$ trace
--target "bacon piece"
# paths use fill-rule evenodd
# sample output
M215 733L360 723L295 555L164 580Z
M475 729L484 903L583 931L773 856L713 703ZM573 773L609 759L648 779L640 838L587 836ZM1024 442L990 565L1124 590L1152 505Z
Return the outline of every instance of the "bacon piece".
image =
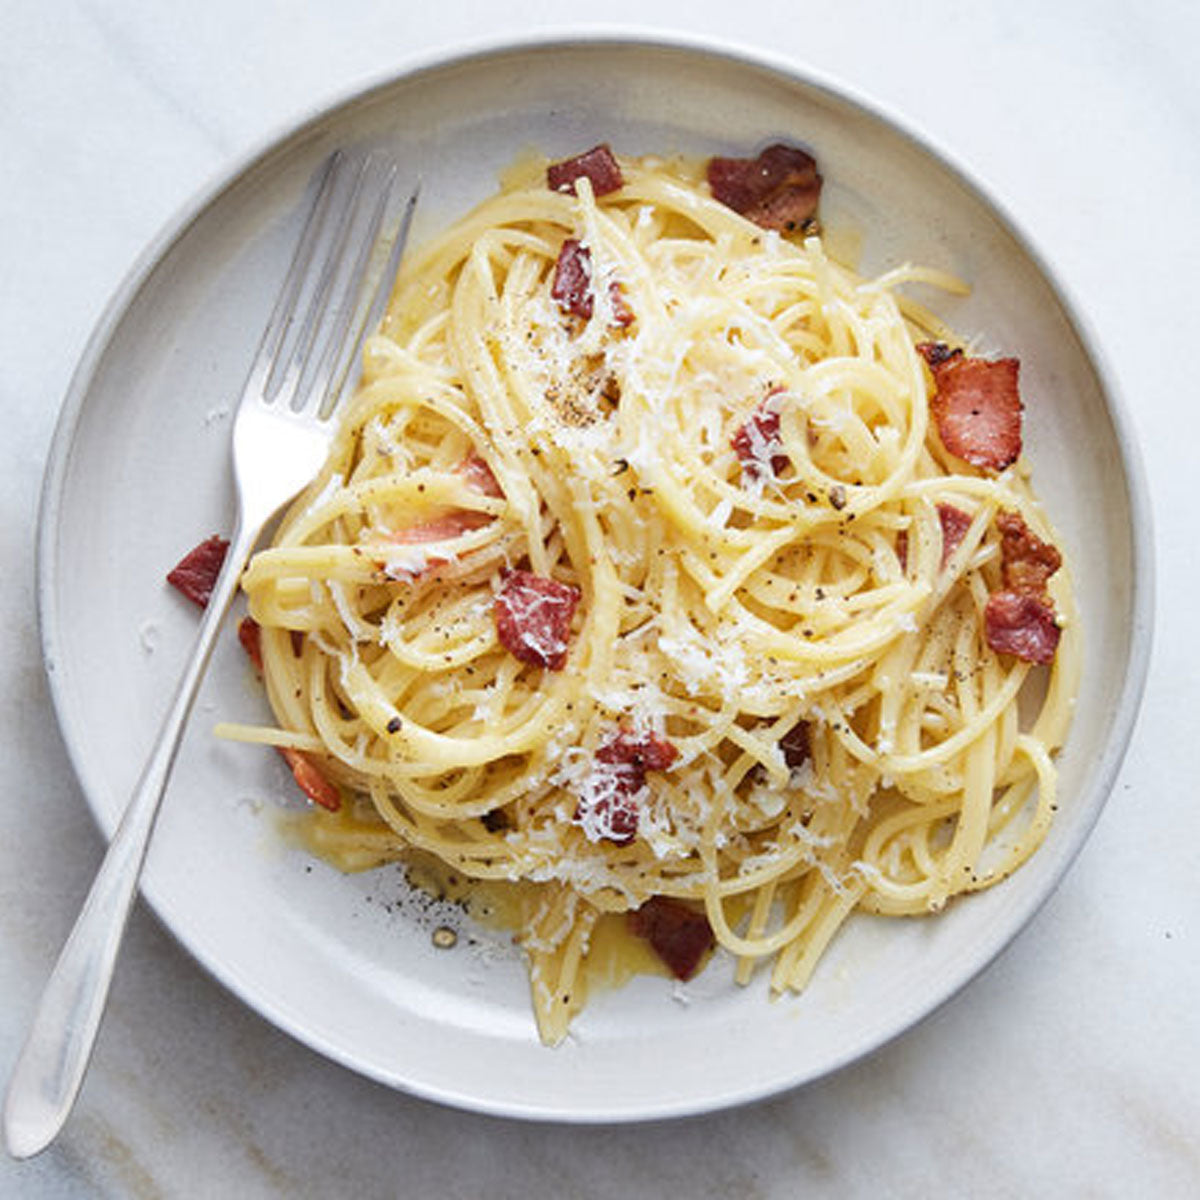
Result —
M392 533L388 540L403 545L416 545L453 539L464 533L480 528L495 519L492 514L470 509L454 509L440 515L416 522ZM500 486L486 461L472 452L456 469L466 480L469 486L485 495L496 498L504 496Z
M942 533L942 552L941 563L943 567L962 540L973 519L970 515L949 504L939 504L936 506ZM902 570L907 570L908 552L908 530L900 530L897 535L895 546L898 559Z
M465 478L470 486L485 495L494 498L503 498L503 492L487 461L473 451L459 465L457 469Z
M553 191L576 193L575 182L582 177L588 178L591 183L593 194L598 197L620 189L625 182L618 163L608 145L603 143L577 156L549 165L547 171L547 184Z
M258 673L263 674L264 662L262 652L261 628L254 618L247 616L240 621L237 630L238 640ZM305 636L304 631L293 629L288 632L293 655L298 658L303 654Z
M403 545L416 545L449 540L487 524L494 519L491 514L465 509L455 509L445 514L412 524L392 533L387 540Z
M326 777L309 756L302 752L289 747L276 747L291 771L296 782L307 797L315 803L330 811L338 811L341 806L341 795L338 787Z
M811 756L811 745L809 724L802 719L783 735L779 743L785 764L791 770L799 769Z
M646 787L647 771L666 771L678 759L678 750L668 741L653 733L634 734L622 729L599 746L596 752L594 768L585 785L576 810L576 820L582 825L589 840L609 840L621 846L632 842L637 832L639 821L639 802Z
M985 634L988 645L999 653L1007 653L1037 665L1045 665L1053 661L1061 634L1053 607L1041 597L1017 590L1001 590L989 596L984 612Z
M594 294L592 284L592 268L590 251L575 238L567 238L563 243L557 259L550 294L564 313L590 321L594 310ZM626 301L623 288L616 280L610 282L608 290L614 324L623 328L633 323L635 314Z
M218 535L213 535L187 553L167 575L167 582L173 586L183 595L202 608L206 607L225 560L229 545L228 540Z
M577 240L568 238L564 241L557 260L550 293L564 313L590 321L594 311L594 297L590 251ZM612 323L622 329L634 323L635 314L627 302L622 284L613 279L608 286Z
M939 342L923 342L916 345L916 349L931 368L941 365L953 358L962 357L963 351L959 348L951 349L947 344Z
M760 403L732 437L731 445L742 464L742 469L749 479L756 480L769 473L776 476L784 470L790 461L787 455L782 452L782 444L779 433L780 427L780 414L772 404L772 397L777 393L773 392Z
M639 788L647 771L664 771L670 768L678 758L678 750L672 743L652 732L648 732L635 735L622 728L614 738L609 739L597 749L596 758L598 762L629 765L639 775Z
M612 322L620 328L627 328L635 321L635 313L626 300L624 289L620 283L614 280L609 285L609 294L612 311Z
M401 546L415 546L447 541L487 525L495 519L493 514L472 509L461 508L447 510L394 531L388 535L388 541ZM500 498L504 493L486 461L472 451L456 468L471 488L487 496ZM392 579L415 580L430 570L444 565L450 560L443 555L415 552L410 562L388 558L382 565L383 573Z
M240 621L237 630L238 640L257 671L261 674L263 670L261 628L257 621L248 616Z
M550 294L564 312L587 320L591 318L594 305L591 284L592 274L590 253L577 239L569 238L564 241L557 259Z
M596 768L587 781L576 808L575 819L590 841L609 841L622 846L630 844L636 836L640 819L639 798L645 781L635 786L636 773L632 767L624 764L612 764Z
M656 895L628 915L629 928L638 936L644 938L676 978L685 982L694 975L704 956L715 945L715 937L705 914L674 898Z
M714 198L764 228L788 232L803 228L817 210L822 183L815 160L804 150L783 144L773 144L753 158L714 157L708 162L707 177Z
M972 516L951 505L940 503L936 507L942 531L942 552L941 563L943 567L961 542L972 522Z
M1053 605L1047 593L1047 580L1061 566L1062 558L1057 548L1037 537L1018 513L1000 512L996 519L1001 535L1001 570L1004 588L989 596L984 614L986 640L991 648L1039 665L1045 665L1053 660L1061 634Z
M470 510L452 510L445 514L412 524L390 534L387 540L399 546L417 546L448 541L486 524L492 519L490 515ZM380 566L384 577L398 581L413 582L429 572L447 564L451 559L444 554L415 550L408 555L402 553L386 556Z
M1003 582L1006 588L1035 595L1044 595L1047 581L1061 566L1063 556L1055 546L1038 538L1018 513L999 512L995 520L1001 534L1001 562Z
M570 623L582 595L578 587L522 570L506 571L493 605L499 640L517 659L534 666L560 671L566 663Z
M1014 462L1020 455L1022 443L1022 405L1018 387L1019 359L1005 358L993 361L952 355L931 366L936 389L930 403L941 440L948 452L977 467L1000 470Z
M341 806L341 793L337 786L328 779L310 757L303 752L289 747L275 747L288 765L297 784L309 799L330 811L338 811ZM238 639L257 671L261 674L263 670L263 662L261 640L261 627L257 621L247 616L241 620L237 628ZM292 631L293 652L299 653L297 631Z

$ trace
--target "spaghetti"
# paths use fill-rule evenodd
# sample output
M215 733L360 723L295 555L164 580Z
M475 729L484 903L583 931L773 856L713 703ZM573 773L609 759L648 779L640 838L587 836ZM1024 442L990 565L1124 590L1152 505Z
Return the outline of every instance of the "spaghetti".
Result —
M693 971L711 939L737 958L740 982L768 963L773 990L800 989L849 914L922 915L1007 876L1039 846L1056 805L1054 753L1066 733L1079 671L1079 638L1069 579L1020 459L1004 467L973 466L944 444L929 399L948 389L955 337L895 289L912 280L961 290L953 279L909 267L866 281L830 260L812 222L751 220L719 200L699 170L660 160L607 159L595 170L569 163L514 168L502 189L407 263L381 329L366 347L363 381L321 475L292 508L243 577L276 727L227 726L232 736L278 745L332 782L339 811L315 813L309 841L335 863L353 870L421 852L469 879L511 882L524 899L519 918L541 1038L557 1043L585 998L580 974L602 915L632 912L644 937L683 914L690 946L676 974ZM1056 645L1023 656L993 637L995 596L1039 607Z

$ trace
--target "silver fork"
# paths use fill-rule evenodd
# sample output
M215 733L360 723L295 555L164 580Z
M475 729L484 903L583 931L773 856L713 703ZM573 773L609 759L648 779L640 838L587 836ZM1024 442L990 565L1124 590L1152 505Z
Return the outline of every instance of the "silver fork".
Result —
M155 820L184 727L224 615L237 588L243 567L267 522L314 477L323 462L333 434L335 411L356 380L355 368L366 334L378 323L401 258L418 194L411 195L384 268L368 304L363 295L395 187L396 167L337 152L326 162L293 260L249 374L234 421L232 444L239 517L188 663L153 748L79 916L47 984L9 1085L4 1112L4 1134L11 1155L23 1158L40 1152L56 1137L69 1114L82 1083L105 1006L115 962Z

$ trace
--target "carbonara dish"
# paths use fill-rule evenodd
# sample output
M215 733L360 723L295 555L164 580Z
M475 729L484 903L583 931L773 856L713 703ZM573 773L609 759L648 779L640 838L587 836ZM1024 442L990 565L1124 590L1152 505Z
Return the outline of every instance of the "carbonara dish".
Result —
M743 984L761 969L775 992L802 989L842 924L856 911L892 917L936 913L952 899L1002 881L1038 848L1056 807L1054 754L1068 727L1081 656L1069 572L1021 457L1022 409L1017 358L977 353L899 290L912 281L962 291L956 279L908 266L868 280L831 260L817 224L821 175L805 151L776 144L755 157L692 163L618 157L605 145L565 161L517 164L490 199L407 260L326 466L246 570L243 639L260 667L276 724L226 727L226 734L279 747L314 806L308 843L345 870L419 856L468 879L511 885L522 897L517 920L541 1039L556 1044L585 1000L585 965L599 924L616 921L683 980L702 968L711 950L733 956Z

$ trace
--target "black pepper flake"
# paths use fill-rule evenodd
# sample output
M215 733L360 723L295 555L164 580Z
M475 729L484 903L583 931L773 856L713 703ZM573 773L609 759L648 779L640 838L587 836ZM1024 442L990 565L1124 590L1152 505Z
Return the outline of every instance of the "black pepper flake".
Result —
M389 734L395 734L401 729L402 723L399 716L394 716L386 723L386 729Z
M627 459L623 458L618 458L615 463L615 468L612 473L614 477L622 474L630 469L630 465Z
M840 511L846 506L846 495L844 487L840 485L833 485L829 490L828 496L830 504L835 510Z

